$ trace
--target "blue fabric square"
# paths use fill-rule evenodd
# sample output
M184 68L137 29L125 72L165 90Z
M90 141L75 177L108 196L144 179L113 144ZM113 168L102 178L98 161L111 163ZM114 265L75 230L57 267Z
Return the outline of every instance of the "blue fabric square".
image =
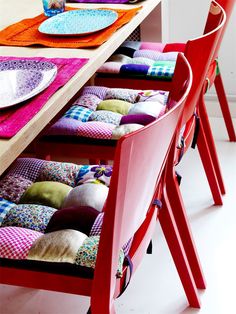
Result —
M86 122L88 121L90 116L93 112L93 111L87 108L80 106L75 106L77 105L73 106L64 114L65 119L66 118L70 118L84 122Z
M0 227L6 215L12 207L14 207L16 204L5 199L1 197L0 198Z

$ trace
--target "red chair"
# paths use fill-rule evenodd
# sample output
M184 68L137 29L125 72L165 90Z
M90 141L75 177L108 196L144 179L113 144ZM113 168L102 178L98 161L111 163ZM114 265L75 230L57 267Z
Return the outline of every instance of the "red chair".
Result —
M9 267L9 261L1 259L1 272L0 283L14 285L91 296L91 308L89 312L95 314L110 314L115 313L114 300L126 288L125 281L128 277L128 269L135 271L145 253L155 228L160 203L157 198L163 199L163 206L159 214L160 221L183 285L190 305L194 307L200 307L196 286L191 271L166 194L166 186L165 167L170 147L175 148L177 133L181 119L186 98L192 82L191 70L185 58L179 55L177 66L177 79L174 84L180 88L171 95L169 111L159 119L137 131L122 137L117 143L112 176L108 195L104 210L104 218L100 238L94 274L91 278L58 272L55 268L52 272L46 269L40 269L40 261L36 269L16 266L13 262ZM132 245L129 252L129 266L124 265L122 279L116 276L120 248L133 236Z
M227 130L230 141L236 141L236 136L232 120L226 95L224 89L223 83L220 71L218 52L232 12L235 4L235 0L218 0L219 5L225 10L227 19L222 31L220 38L217 45L210 65L209 66L206 78L207 80L204 90L208 89L214 84L215 86L221 109ZM109 74L109 69L104 73L98 71L95 81L98 85L122 87L133 88L154 88L155 84L155 81L149 80L145 80L141 79L134 83L134 81L129 78L122 77L115 75ZM185 44L181 43L159 44L151 43L147 43L143 42L140 49L149 49L167 53L174 51L183 52L185 53ZM214 26L214 14L207 15L208 16L203 34L207 34ZM166 82L159 82L159 86L165 90ZM115 77L115 82L111 79ZM211 137L210 132L209 135Z
M222 205L222 198L221 194L225 194L225 188L212 134L203 99L206 88L205 81L210 71L212 74L212 65L216 64L215 60L226 26L224 26L217 42L211 44L211 50L207 48L208 54L200 55L199 51L202 51L202 42L201 37L195 41L196 40L190 40L185 44L169 44L165 45L164 52L182 50L190 63L193 71L194 82L193 83L191 101L198 103L196 112L194 113L197 121L190 120L185 130L183 137L185 147L181 153L183 153L189 147L192 142L193 136L193 129L196 122L197 122L197 128L200 128L200 133L197 140L197 144L201 158L207 177L214 201L216 205ZM158 88L166 89L170 82L168 81L126 78L122 77L117 77L113 80L105 74L99 75L99 73L95 80L96 84L102 84L106 86L114 86L114 84L119 87L123 86L137 88L143 86L151 88L157 87ZM207 36L215 27L218 22L217 7L216 2L212 2L203 37ZM233 1L224 1L227 12L231 13L233 6ZM143 43L142 46L144 50L147 44L151 45L152 49L156 50L160 49L160 44L152 43ZM206 39L203 45L209 46ZM231 138L233 138L232 131L231 133ZM196 143L196 138L193 139Z

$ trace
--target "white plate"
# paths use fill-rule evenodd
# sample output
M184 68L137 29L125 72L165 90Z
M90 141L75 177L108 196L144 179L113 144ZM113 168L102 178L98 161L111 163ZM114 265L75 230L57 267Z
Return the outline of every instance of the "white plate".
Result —
M71 36L86 35L103 29L113 24L117 20L118 16L117 12L110 10L86 9L82 9L80 10L74 10L65 12L52 17L46 20L39 26L38 30L42 33L49 35L66 36Z
M0 109L6 108L22 102L36 95L42 91L49 86L51 82L55 79L57 72L57 66L50 62L46 62L30 60L25 59L23 60L18 60L0 61Z

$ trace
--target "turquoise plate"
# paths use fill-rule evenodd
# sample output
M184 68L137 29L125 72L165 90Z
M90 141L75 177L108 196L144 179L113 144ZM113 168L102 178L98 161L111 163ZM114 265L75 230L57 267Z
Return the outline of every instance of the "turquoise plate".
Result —
M103 29L113 24L117 20L118 16L117 12L110 10L86 9L82 9L80 10L74 10L65 12L52 17L48 19L41 24L38 29L40 32L48 35L63 36L71 36L86 35Z

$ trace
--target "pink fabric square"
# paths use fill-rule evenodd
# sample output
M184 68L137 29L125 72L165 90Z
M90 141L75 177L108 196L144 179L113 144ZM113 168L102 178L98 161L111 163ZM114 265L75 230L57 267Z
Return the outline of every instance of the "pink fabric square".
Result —
M145 49L154 50L158 51L163 52L165 46L166 45L162 43L148 42L142 42L140 48L141 49Z
M82 124L78 127L78 131L77 135L80 136L92 138L103 139L111 139L112 135L112 131L115 127L115 125L114 124L99 122L90 121L92 122L87 122Z
M17 259L26 259L26 258L31 247L34 241L39 238L43 234L39 232L28 229L17 227L2 227L4 228L0 228L0 257L2 258Z

